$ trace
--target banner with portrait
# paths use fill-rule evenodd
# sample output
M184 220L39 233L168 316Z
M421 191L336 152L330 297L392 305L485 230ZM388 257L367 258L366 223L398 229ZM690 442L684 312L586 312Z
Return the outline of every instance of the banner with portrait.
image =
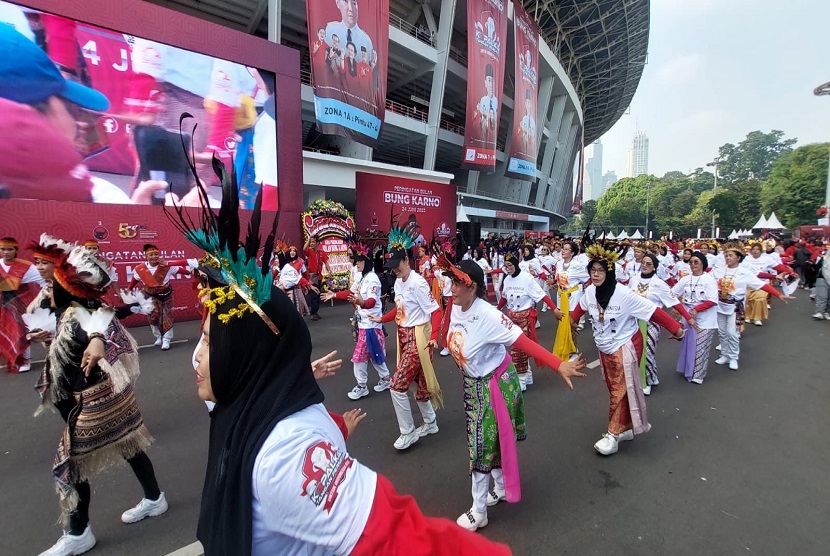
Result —
M536 121L538 100L539 30L537 24L527 13L521 3L514 2L515 72L514 107L511 147L505 176L517 179L532 181L536 180L536 163L538 150Z
M467 6L468 34L467 101L465 134L462 167L466 169L490 171L495 170L499 120L501 115L507 28L508 19L506 5L503 0L469 0Z
M310 58L314 97L315 116L321 133L340 135L372 147L377 146L385 112L388 56L389 0L306 0Z

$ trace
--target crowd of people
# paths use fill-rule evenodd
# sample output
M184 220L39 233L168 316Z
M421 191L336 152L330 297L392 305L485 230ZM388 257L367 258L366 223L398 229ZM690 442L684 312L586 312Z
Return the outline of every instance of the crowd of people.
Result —
M550 366L571 389L587 364L575 345L587 317L609 396L608 427L593 447L605 457L650 428L646 399L660 383L655 355L662 328L682 343L676 368L692 385L705 383L713 343L721 354L714 362L738 371L741 335L768 319L770 298L791 299L808 265L818 267L814 295L822 306L813 317L825 319L830 252L820 241L785 246L770 238L762 241L613 242L587 232L580 238L547 238L534 242L489 240L466 250L453 240L418 246L408 227L392 229L387 243L371 247L354 238L349 246L353 267L347 291L326 291L320 278L331 269L316 237L311 236L301 250L275 240L222 237L228 215L204 219L206 230L185 235L207 253L200 261L162 261L157 246L145 245L146 263L137 266L126 288L119 290L113 269L94 240L76 244L45 234L29 246L34 260L21 260L15 238L0 239L3 337L2 355L10 372L30 369L28 343L41 342L49 352L36 385L43 409L55 408L65 421L53 468L66 531L46 555L80 554L96 545L89 521L92 476L116 460L129 463L144 491L144 498L121 516L126 524L166 512L168 504L146 451L152 442L131 387L139 372L137 345L120 320L136 313L147 314L160 349L169 349L172 329L170 279L179 272L192 272L205 308L201 340L193 356L199 395L212 408L209 454L198 532L207 554L267 553L319 548L336 553L381 553L393 537L411 542L416 553L445 553L450 538L454 553L508 553L509 549L469 533L488 525L487 507L522 499L516 442L526 439L524 397L533 383L532 360L538 373ZM320 301L344 300L354 306L352 363L356 384L347 397L353 401L369 395L369 362L378 374L375 393L389 392L399 431L393 447L401 451L438 430L438 417L445 401L432 356L440 347L462 372L472 504L455 522L424 517L410 497L401 497L384 477L349 457L346 441L365 415L359 408L337 416L326 411L317 382L341 366L334 353L312 363L310 359L312 338L303 316L319 319ZM553 347L540 347L536 333L539 309L552 311L558 324ZM304 494L296 501L286 493L296 487L288 469L302 469ZM396 324L396 360L387 361L386 344L392 322ZM794 252L811 251L796 271ZM409 391L413 391L420 418L417 425Z

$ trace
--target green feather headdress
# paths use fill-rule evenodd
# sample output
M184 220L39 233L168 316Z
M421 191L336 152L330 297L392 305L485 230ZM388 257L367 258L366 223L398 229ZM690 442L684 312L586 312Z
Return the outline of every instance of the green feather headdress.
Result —
M222 200L218 215L211 210L207 193L197 175L193 156L188 156L188 162L196 180L201 206L199 217L195 220L180 206L175 205L172 212L164 208L166 214L187 240L206 252L206 256L200 260L206 273L221 286L210 289L210 298L204 303L212 314L223 304L239 295L245 302L225 313L220 313L219 320L224 323L235 317L242 318L248 313L256 313L277 334L281 333L260 307L270 299L272 284L269 262L275 241L280 212L275 215L269 235L262 246L259 232L261 221L262 190L258 193L244 241L240 243L239 198L235 171L229 174L224 164L214 156L212 163L214 171L222 183ZM180 130L184 120L193 117L188 113L183 113L180 118ZM262 260L258 262L259 246L263 247Z

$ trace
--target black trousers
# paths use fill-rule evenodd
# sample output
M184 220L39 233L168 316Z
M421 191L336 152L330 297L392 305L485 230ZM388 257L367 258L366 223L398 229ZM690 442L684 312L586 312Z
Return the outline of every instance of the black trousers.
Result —
M154 472L153 464L143 450L131 458L126 460L132 469L143 489L145 498L149 500L157 500L161 494ZM79 535L83 533L89 522L89 507L91 499L91 489L88 481L84 481L73 484L79 496L79 500L76 510L69 514L68 532L73 535ZM67 421L70 413L77 403L71 398L55 404L64 420Z
M321 300L320 295L316 292L310 289L308 291L307 298L309 309L310 315L316 315L319 311ZM319 275L309 277L310 281L313 285L319 289L322 285Z

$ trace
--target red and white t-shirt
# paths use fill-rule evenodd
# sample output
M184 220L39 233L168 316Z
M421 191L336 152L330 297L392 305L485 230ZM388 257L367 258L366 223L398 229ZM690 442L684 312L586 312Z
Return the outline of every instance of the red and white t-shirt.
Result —
M432 313L440 308L433 296L429 285L423 277L415 271L411 271L405 282L399 278L394 283L394 297L397 309L396 324L402 327L413 327L430 322Z
M280 421L265 441L255 461L252 477L253 511L253 555L323 555L352 553L366 526L373 505L378 475L349 456L343 434L321 403L306 408Z
M537 280L527 273L522 270L517 276L505 275L502 285L502 297L506 299L506 304L509 309L514 312L522 311L530 308L534 306L545 297L545 293L540 286Z
M504 314L484 300L477 298L466 312L458 305L453 305L447 337L447 345L456 363L468 375L474 377L483 377L494 371L504 360L507 347L511 346L523 333L520 327L516 325Z
M350 292L359 294L365 300L374 299L376 304L371 308L357 308L358 319L358 327L362 329L368 329L381 328L382 324L371 321L370 317L382 317L382 305L380 301L381 289L381 284L376 272L370 271L365 276L359 274L355 277L355 281L350 288Z

